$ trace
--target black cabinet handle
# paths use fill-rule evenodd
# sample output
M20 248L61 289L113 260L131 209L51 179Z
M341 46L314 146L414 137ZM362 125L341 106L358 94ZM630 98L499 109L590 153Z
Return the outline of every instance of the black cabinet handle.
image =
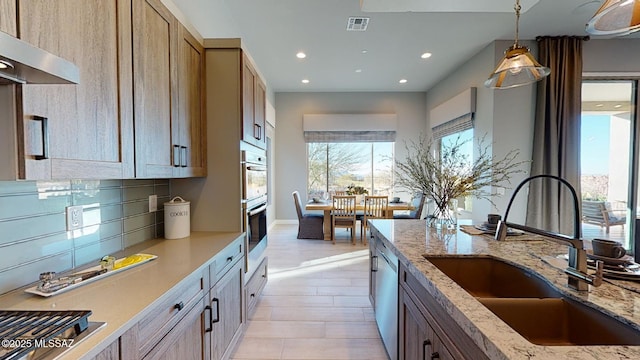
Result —
M34 156L35 160L45 160L49 158L49 139L48 122L48 118L40 116L33 116L33 120L41 122L42 149L42 154Z
M181 167L187 167L187 148L186 146L182 146L180 147L181 151L181 156L180 161Z
M173 166L176 167L180 167L180 146L178 145L173 145Z
M175 303L174 308L177 309L179 311L183 309L184 307L184 306L183 302L180 302L176 304Z
M250 295L251 298L255 297L255 293L253 293L251 294Z
M212 319L213 314L212 313L212 307L208 305L206 306L205 307L205 311L208 311L209 313L209 319ZM205 328L205 332L210 332L212 331L212 327L210 326L207 328ZM205 323L210 324L212 324L212 322L207 322L205 316Z
M227 260L227 262L231 262L233 259L233 257L229 257L225 260Z
M217 298L213 298L212 301L216 303L216 317L214 320L212 316L212 319L211 324L216 323L220 321L219 306L219 299Z
M423 343L423 360L426 360L427 349L427 346L431 345L431 341L428 339L426 339Z
M431 358L432 360L435 359L439 359L440 357L439 353L437 352L435 352L431 354Z
M254 138L261 140L262 138L262 126L258 124L254 124Z

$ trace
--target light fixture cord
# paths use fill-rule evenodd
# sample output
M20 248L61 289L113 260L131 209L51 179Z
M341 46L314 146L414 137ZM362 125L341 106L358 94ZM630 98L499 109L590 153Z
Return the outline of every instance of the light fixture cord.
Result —
M516 0L516 2L514 8L516 16L515 36L515 39L514 48L518 48L519 32L519 20L521 8L519 0Z

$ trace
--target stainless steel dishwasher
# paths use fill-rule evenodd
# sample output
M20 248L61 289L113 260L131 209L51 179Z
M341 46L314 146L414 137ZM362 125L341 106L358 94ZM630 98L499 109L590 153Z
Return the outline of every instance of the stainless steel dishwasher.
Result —
M375 277L375 317L386 350L391 360L397 360L398 334L398 258L386 247L382 241L377 241L376 248L375 268L377 273Z

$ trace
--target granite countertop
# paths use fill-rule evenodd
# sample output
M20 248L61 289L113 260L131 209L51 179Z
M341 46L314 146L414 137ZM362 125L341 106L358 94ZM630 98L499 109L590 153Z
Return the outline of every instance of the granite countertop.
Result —
M525 235L509 237L507 241L500 242L487 235L469 235L461 231L436 230L428 227L425 220L370 220L373 234L387 243L399 259L456 322L491 359L640 359L640 346L543 346L532 344L505 323L423 257L424 253L432 256L459 255L491 256L521 265L541 275L565 295L611 315L640 330L640 293L628 290L634 287L627 281L606 281L599 287L590 287L590 292L578 292L567 287L567 276L563 270L549 264L545 259L568 253L567 247L533 236Z
M46 298L26 293L21 288L0 296L0 310L90 310L94 313L88 317L90 322L107 322L106 326L95 332L64 354L63 359L83 359L92 357L116 340L150 311L154 304L173 288L194 273L203 271L216 254L239 237L242 233L224 232L192 232L189 238L171 240L159 239L149 240L126 249L116 254L118 258L137 253L145 253L157 255L157 259L88 284L51 297Z

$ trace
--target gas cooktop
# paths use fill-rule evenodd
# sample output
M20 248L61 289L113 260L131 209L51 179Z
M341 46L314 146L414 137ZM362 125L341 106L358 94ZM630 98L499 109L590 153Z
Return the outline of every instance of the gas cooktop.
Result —
M88 317L93 313L88 310L76 310L72 311L0 311L0 360L27 359L55 359L88 336L106 324L102 322L89 322Z

